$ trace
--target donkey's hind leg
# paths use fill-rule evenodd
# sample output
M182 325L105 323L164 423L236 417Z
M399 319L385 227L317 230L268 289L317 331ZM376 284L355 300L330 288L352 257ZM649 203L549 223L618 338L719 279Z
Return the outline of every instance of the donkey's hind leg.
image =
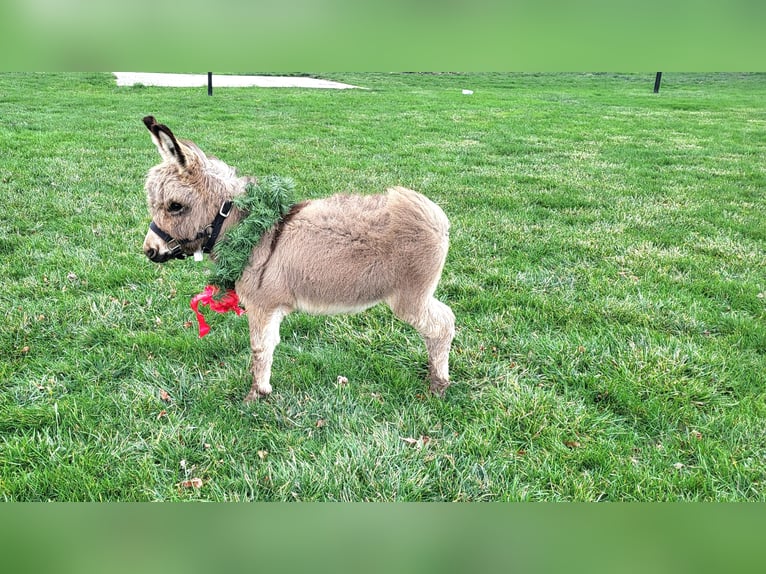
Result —
M252 309L248 307L247 311L250 333L250 343L252 355L251 369L253 377L252 387L245 398L245 402L252 402L271 393L272 389L270 382L271 369L273 358L273 353L280 340L279 329L281 321L285 314L281 309L269 310L258 308Z
M400 300L391 302L391 307L395 315L415 328L425 340L429 361L430 392L438 396L443 396L446 389L450 385L449 374L449 354L455 331L455 317L449 306L430 296L416 304Z

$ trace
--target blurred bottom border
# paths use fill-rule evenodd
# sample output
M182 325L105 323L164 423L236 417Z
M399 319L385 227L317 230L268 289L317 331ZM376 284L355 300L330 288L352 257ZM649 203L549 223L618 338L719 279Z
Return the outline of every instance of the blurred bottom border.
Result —
M0 554L8 570L83 574L153 572L188 574L255 567L311 571L424 573L493 572L619 572L688 573L752 571L766 559L762 537L765 510L762 504L673 503L627 504L529 503L453 504L429 503L357 504L323 503L301 504L222 504L112 503L106 504L4 503L0 528Z

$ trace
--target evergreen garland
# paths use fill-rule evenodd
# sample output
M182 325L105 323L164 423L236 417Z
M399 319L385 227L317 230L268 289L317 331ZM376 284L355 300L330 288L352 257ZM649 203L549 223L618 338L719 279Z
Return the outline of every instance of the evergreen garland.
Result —
M289 210L293 203L294 182L288 178L269 176L247 185L245 193L233 199L234 206L245 213L245 217L235 226L226 232L225 236L218 241L213 250L215 262L209 282L223 289L233 289L235 281L239 279L247 265L254 248L262 238L263 234L275 225Z

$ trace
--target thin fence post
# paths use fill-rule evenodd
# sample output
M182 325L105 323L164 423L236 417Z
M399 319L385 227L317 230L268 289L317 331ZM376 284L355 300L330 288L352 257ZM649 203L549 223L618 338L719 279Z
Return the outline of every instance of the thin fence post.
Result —
M657 72L656 75L654 86L654 94L659 93L660 87L661 82L662 72Z
M212 97L213 91L212 76L212 72L208 72L208 95Z

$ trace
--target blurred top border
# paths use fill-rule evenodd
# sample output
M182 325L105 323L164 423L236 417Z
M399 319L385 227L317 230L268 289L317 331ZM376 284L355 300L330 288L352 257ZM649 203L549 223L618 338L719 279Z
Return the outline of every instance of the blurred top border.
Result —
M605 0L397 0L362 2L351 0L220 0L216 2L153 0L86 2L82 0L6 0L0 7L0 70L115 70L170 71L194 69L225 69L231 71L309 69L328 71L596 71L613 70L654 71L764 71L766 3L756 0L646 0L640 3Z

